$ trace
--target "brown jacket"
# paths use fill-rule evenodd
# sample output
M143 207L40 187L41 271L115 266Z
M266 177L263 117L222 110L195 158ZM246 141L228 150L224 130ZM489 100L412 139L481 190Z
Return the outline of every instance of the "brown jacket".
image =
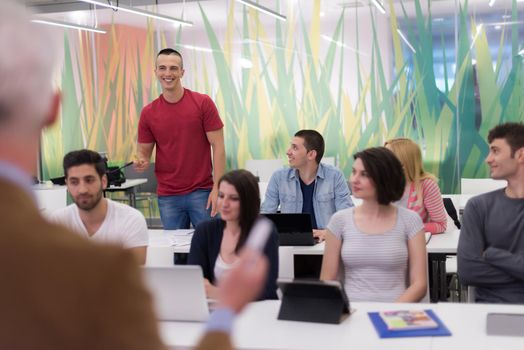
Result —
M131 253L116 247L98 245L90 242L60 226L49 223L40 214L31 197L16 185L0 180L0 349L51 349L55 350L66 349L164 349L158 333L157 322L152 310L151 297L143 286L139 270ZM204 336L202 349L231 349L230 339L222 333Z

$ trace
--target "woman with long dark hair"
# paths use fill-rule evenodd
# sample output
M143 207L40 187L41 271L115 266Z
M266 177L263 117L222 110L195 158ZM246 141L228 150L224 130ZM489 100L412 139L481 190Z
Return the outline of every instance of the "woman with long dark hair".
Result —
M217 204L220 217L206 221L196 227L192 240L187 264L201 266L204 274L207 297L212 299L216 297L216 284L238 260L238 253L245 243L252 227L260 212L260 196L258 183L254 175L245 170L235 170L225 174L218 182L218 197ZM278 232L274 229L265 247L264 252L269 262L269 271L265 287L259 299L276 299L276 282L278 275Z

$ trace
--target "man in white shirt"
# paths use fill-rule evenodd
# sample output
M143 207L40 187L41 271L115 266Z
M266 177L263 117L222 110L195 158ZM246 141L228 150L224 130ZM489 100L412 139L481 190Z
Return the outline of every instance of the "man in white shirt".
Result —
M140 264L145 264L148 241L148 229L144 216L137 210L127 205L112 201L103 197L103 191L108 184L104 159L98 153L88 150L81 150L68 153L64 158L63 164L67 188L75 204L54 212L52 216L53 220L66 226L85 237L103 243L114 243L132 251Z

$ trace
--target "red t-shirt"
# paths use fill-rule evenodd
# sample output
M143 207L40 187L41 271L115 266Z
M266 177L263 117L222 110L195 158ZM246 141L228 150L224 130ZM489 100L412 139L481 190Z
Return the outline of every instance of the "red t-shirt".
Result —
M181 100L176 103L169 103L162 95L144 108L141 113L138 129L138 143L156 143L156 154L155 173L157 177L158 185L157 192L159 196L188 194L198 189L208 189L213 187L211 152L211 148L206 136L206 132L222 129L223 125L215 105L209 96L184 89L184 94Z

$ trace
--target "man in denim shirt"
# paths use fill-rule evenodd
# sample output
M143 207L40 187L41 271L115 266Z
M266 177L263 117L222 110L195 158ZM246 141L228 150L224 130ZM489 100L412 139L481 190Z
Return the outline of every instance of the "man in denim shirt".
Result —
M324 240L325 229L331 216L337 211L353 205L347 183L341 171L333 166L320 163L324 152L324 139L316 130L300 130L295 134L287 153L290 168L284 168L275 172L270 180L261 209L261 213L275 213L280 204L281 213L307 213L311 214L314 236Z

